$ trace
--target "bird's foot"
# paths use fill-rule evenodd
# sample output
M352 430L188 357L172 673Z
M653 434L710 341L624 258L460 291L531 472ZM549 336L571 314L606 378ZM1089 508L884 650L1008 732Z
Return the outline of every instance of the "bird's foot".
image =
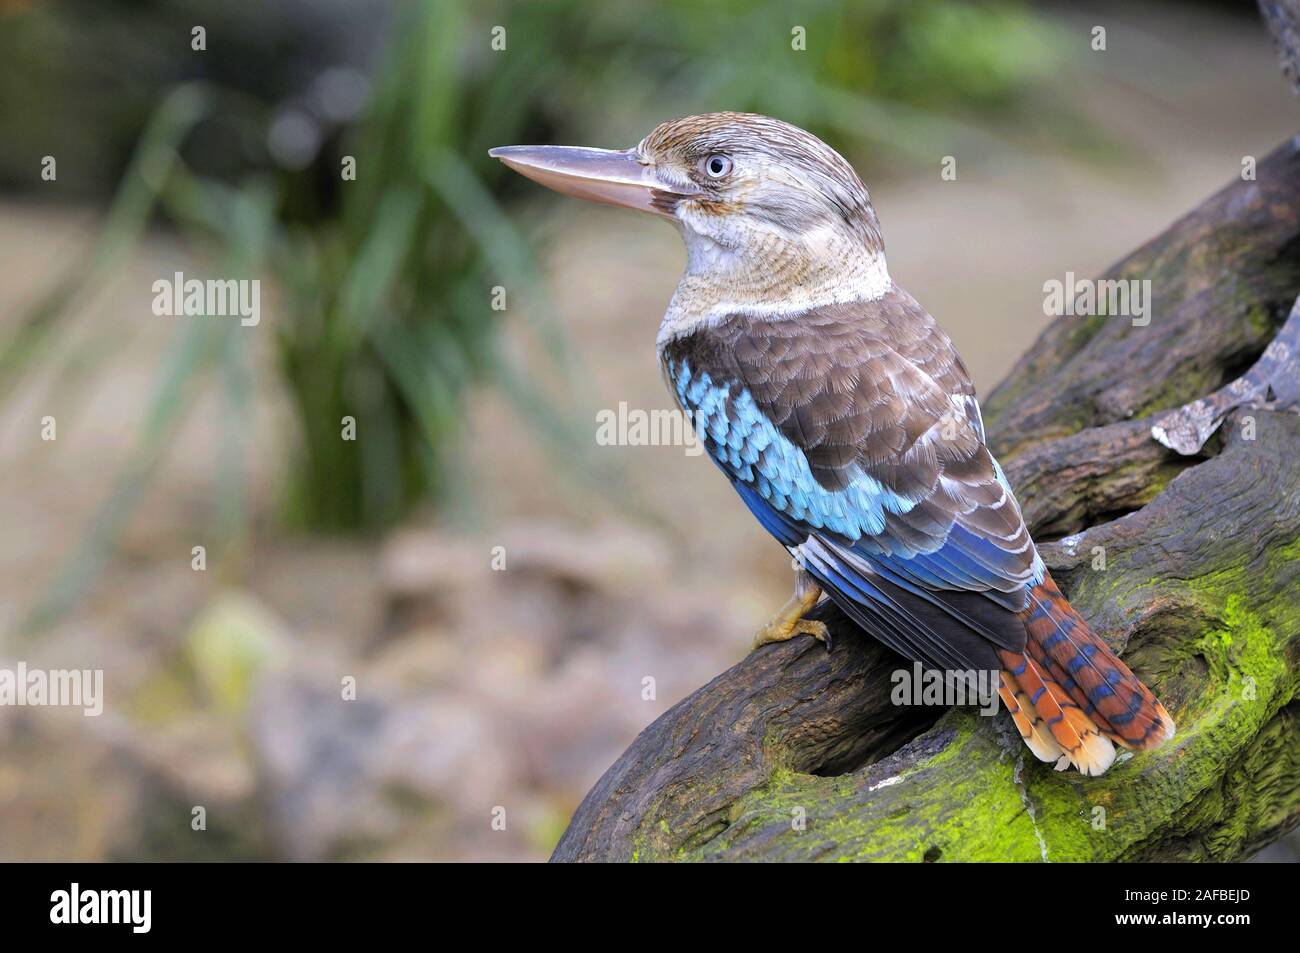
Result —
M755 635L752 651L770 643L787 641L799 635L809 635L824 643L828 652L831 648L831 635L824 621L804 619L805 614L815 606L821 594L821 590L806 573L799 572L796 577L795 592L774 618Z
M827 625L822 621L799 618L788 622L779 616L756 633L751 650L755 650L766 644L787 641L799 635L809 635L824 643L829 653L833 644Z

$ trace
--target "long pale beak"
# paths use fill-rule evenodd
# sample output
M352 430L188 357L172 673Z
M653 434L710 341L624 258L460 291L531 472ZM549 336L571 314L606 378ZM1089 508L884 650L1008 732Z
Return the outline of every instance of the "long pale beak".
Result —
M698 193L694 186L681 186L663 182L656 174L655 167L638 159L633 150L620 151L566 146L506 146L490 149L489 154L524 176L558 192L600 203L631 208L671 218L676 204L683 197Z

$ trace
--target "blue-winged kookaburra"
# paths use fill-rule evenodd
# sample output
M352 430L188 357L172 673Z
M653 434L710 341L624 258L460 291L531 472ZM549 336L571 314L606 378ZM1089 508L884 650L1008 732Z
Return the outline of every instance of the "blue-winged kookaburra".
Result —
M516 171L562 193L648 212L673 222L687 245L687 266L658 331L657 346L669 386L712 457L758 521L796 558L794 596L755 639L755 647L805 633L830 644L826 626L803 617L824 593L861 627L906 657L947 673L1000 671L1000 695L1025 742L1037 758L1095 776L1111 766L1116 746L1146 750L1173 736L1174 725L1166 710L1066 601L1043 566L1005 476L987 448L979 406L966 368L934 318L889 276L880 228L866 189L849 163L817 137L786 123L756 114L716 113L667 121L629 151L550 146L509 146L490 152Z

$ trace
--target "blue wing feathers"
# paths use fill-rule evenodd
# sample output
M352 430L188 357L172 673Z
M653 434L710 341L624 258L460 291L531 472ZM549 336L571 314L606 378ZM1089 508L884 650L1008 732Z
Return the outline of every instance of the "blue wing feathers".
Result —
M1024 628L1014 614L1025 606L1024 557L954 521L929 550L888 532L888 516L908 514L919 501L893 492L866 472L857 472L843 489L827 489L815 479L806 454L766 417L743 385L692 371L687 361L667 361L666 369L681 406L690 416L712 459L728 476L747 507L768 532L791 551L816 541L815 556L804 559L806 568L849 616L901 653L944 668L998 668L993 645L1018 650L1024 645ZM996 480L1006 486L1002 471L996 467Z

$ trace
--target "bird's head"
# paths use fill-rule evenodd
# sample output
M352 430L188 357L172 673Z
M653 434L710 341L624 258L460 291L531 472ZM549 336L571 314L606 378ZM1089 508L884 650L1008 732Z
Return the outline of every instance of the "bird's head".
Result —
M878 273L883 274L883 240L866 188L847 161L817 137L790 124L761 115L723 112L681 118L661 124L631 150L609 150L559 146L511 146L492 149L490 154L522 174L557 191L598 202L641 210L669 219L679 227L688 248L688 272L740 273L777 267L784 271L846 265L846 261L879 261Z

